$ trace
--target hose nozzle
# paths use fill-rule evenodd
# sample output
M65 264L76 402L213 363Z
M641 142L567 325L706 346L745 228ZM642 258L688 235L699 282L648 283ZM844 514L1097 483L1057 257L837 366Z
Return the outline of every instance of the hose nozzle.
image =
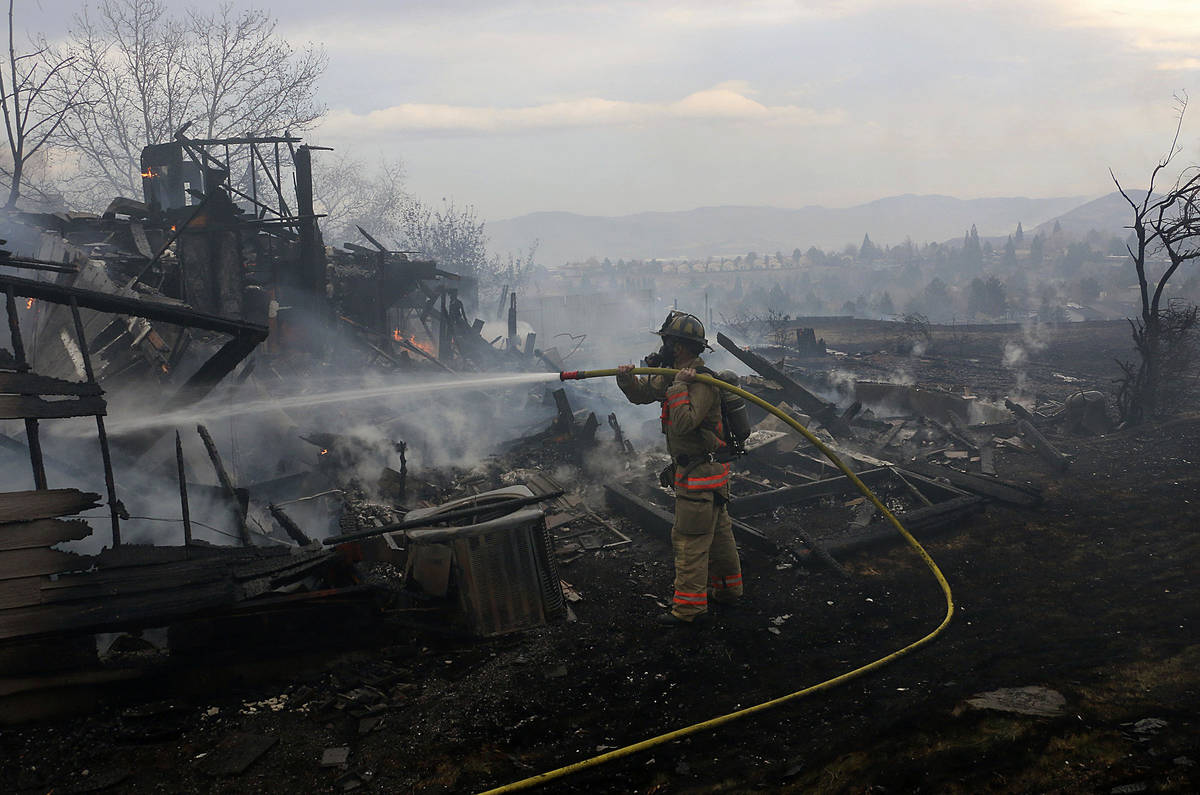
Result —
M559 376L561 381L571 380L575 380L579 379L580 375L580 371L564 371L560 372Z

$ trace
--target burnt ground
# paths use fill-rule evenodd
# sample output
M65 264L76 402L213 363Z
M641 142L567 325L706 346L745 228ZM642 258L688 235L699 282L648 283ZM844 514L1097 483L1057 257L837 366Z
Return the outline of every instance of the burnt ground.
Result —
M700 629L663 631L651 622L671 584L667 543L623 522L633 546L591 553L560 569L582 598L571 605L578 620L483 643L414 633L395 616L354 650L278 658L268 664L192 669L158 690L148 686L83 716L0 729L0 788L7 792L89 792L108 786L120 792L338 792L351 785L382 792L471 792L499 785L806 687L892 652L932 630L945 607L935 580L914 553L899 544L845 557L852 579L745 549L746 603ZM923 541L953 587L958 613L942 637L875 673L758 715L556 781L543 792L1194 792L1200 790L1200 589L1195 562L1200 552L1200 413L1094 438L1048 435L1077 460L1065 475L1055 474L1036 456L1005 448L996 455L1000 477L1041 485L1047 500L1035 510L990 505L985 513ZM911 368L917 381L1002 391L1014 378L999 359L1006 330L961 331L961 361L900 359L887 352L895 330L820 331L832 347L859 355L856 370ZM1026 378L1041 392L1062 395L1078 387L1053 376L1056 371L1106 389L1113 355L1126 337L1119 323L1070 327L1029 355ZM966 700L983 691L1020 686L1052 687L1067 700L1062 715L1039 717L970 708ZM205 760L251 742L241 735L276 737L274 745L240 775L212 776ZM378 690L385 705L363 722L333 700L366 684ZM348 747L345 766L321 767L323 749Z

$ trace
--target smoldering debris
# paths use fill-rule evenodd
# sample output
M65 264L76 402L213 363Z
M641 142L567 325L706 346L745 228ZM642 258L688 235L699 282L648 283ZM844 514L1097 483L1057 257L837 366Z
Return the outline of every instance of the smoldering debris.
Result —
M14 354L0 357L0 395L7 400L0 454L10 460L0 512L0 642L43 644L105 633L131 638L166 626L163 653L173 664L202 664L208 651L243 660L306 649L447 637L464 644L511 635L514 649L543 626L567 632L589 593L564 583L627 556L645 567L664 559L673 519L671 494L655 484L666 462L655 412L630 405L612 382L559 383L559 369L639 362L649 349L663 302L649 291L612 287L586 294L482 295L471 277L378 245L327 248L311 219L278 203L273 224L237 208L235 186L213 173L196 205L158 189L99 218L18 217L24 253L6 259L13 268L51 257L66 264L51 282L34 271L4 279ZM736 369L748 391L802 419L911 529L928 535L959 528L994 502L1029 510L1042 500L1039 485L1003 477L1006 456L1029 455L1053 479L1071 464L1062 436L1101 427L1103 401L1011 388L1013 367L1029 367L1031 352L993 367L1006 388L989 393L962 379L927 377L928 368L950 358L919 341L899 354L831 349L822 322L809 318L756 341L710 322L717 348L704 359L712 369ZM733 529L743 548L777 571L821 567L853 579L850 557L895 539L893 530L845 477L787 426L759 413L748 453L734 467ZM78 671L98 664L93 653L81 654ZM181 152L208 145L183 139Z

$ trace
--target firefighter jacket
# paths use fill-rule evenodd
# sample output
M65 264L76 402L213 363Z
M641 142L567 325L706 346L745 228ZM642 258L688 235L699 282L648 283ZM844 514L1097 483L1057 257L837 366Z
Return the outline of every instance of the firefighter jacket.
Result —
M688 383L656 375L639 378L627 373L617 375L617 385L631 402L637 404L661 403L662 432L666 435L668 451L675 466L674 483L677 496L702 496L708 494L718 495L727 500L729 496L729 464L715 461L716 454L724 444L722 437L720 392L715 386L695 381ZM697 357L685 366L695 369L704 367L702 359Z

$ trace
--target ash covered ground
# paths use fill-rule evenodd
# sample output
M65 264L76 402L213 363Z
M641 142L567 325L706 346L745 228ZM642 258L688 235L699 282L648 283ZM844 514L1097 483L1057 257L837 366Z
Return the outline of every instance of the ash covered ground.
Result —
M634 540L629 546L583 551L559 567L578 599L570 603L575 620L485 641L415 630L403 610L386 611L378 626L329 625L334 617L310 616L312 633L328 640L294 652L214 653L193 664L169 666L126 687L110 686L85 714L0 729L0 789L11 792L342 792L471 792L497 786L795 691L891 653L934 629L945 610L941 592L920 558L899 542L841 556L850 579L784 554L742 550L746 603L696 630L664 630L652 623L671 587L667 541L606 509L600 484L612 471L579 470L551 449L522 449L473 471L474 489L504 484L519 467L551 470L604 518ZM1046 500L1035 509L989 504L986 511L922 541L951 584L958 609L954 622L935 642L870 675L764 713L551 783L542 791L587 792L1193 792L1200 788L1200 691L1195 563L1200 547L1199 466L1200 414L1189 413L1167 422L1090 437L1045 430L1074 463L1060 474L1031 452L1006 446L996 449L996 473L1007 481L1039 485ZM1030 334L1013 327L938 329L925 356L898 355L896 325L846 321L821 333L844 356L804 368L940 387L1001 401L1006 396L1062 400L1082 387L1108 391L1129 332L1123 323L1066 325ZM1052 690L1063 698L1042 716L972 707L973 697L1006 688L1035 688L1030 703ZM763 523L764 532L788 544L788 521L820 523L819 509ZM219 773L214 761L266 747L240 774ZM626 475L650 479L644 464L635 461Z

